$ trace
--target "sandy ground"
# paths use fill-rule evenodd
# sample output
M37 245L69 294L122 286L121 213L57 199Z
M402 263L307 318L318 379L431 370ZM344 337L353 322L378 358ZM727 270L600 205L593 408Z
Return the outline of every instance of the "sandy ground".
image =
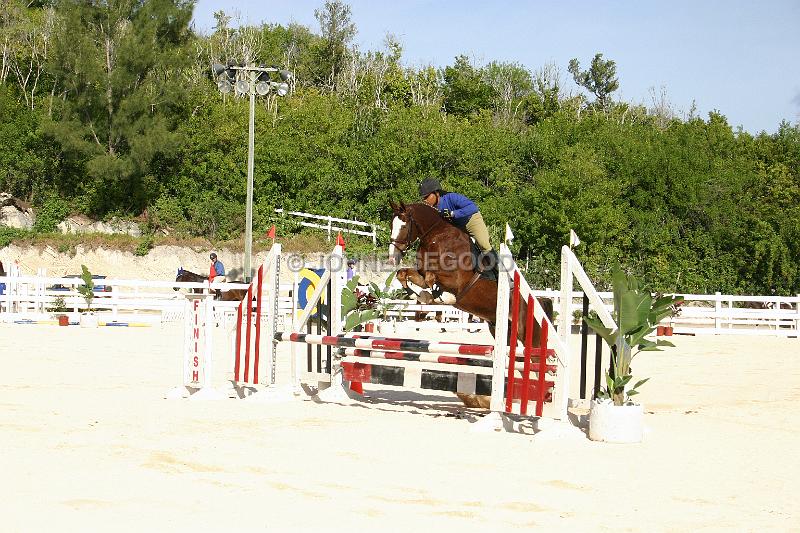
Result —
M799 530L800 469L797 405L800 398L800 340L771 337L673 337L677 347L667 352L640 354L633 366L639 376L653 376L640 397L646 406L647 439L639 446L592 443L584 435L476 433L468 431L474 417L446 394L372 391L366 400L350 405L320 404L304 399L274 405L234 399L211 402L163 399L164 392L177 384L183 332L177 325L149 328L86 328L0 324L0 531L225 531L257 528L278 531L494 531L538 527L569 531ZM221 349L215 358L219 386L231 375L231 358ZM281 368L286 368L288 348L281 346Z

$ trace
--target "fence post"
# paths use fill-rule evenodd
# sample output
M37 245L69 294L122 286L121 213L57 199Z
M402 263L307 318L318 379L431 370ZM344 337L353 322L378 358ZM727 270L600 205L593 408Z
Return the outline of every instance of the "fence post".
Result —
M797 301L795 304L796 309L797 313L797 318L795 322L795 330L796 338L800 339L800 294L797 294Z
M733 311L734 307L733 302L733 298L734 297L730 296L727 301L728 305L727 318L728 329L732 329L734 320L734 313Z
M562 247L561 254L561 273L559 303L559 316L558 327L555 334L560 337L564 345L568 347L571 330L570 309L572 302L572 297L574 284L571 251L567 247ZM570 381L569 368L574 368L575 361L571 360L574 354L574 350L569 350L566 355L568 360L564 361L565 369L564 367L563 389L564 401L563 408L565 416L569 399L570 389ZM543 353L542 357L546 359L546 357Z
M506 405L504 401L504 387L506 375L505 362L510 343L517 344L517 339L511 339L507 342L509 315L509 295L510 291L509 274L513 275L514 271L512 266L513 260L510 251L504 242L500 245L498 267L495 343L492 358L493 367L492 380L492 391L490 399L490 411L504 414ZM509 369L510 381L514 379L513 375ZM534 310L528 307L528 313L533 314Z
M115 285L111 285L111 298L113 303L112 306L112 317L115 321L118 317L119 305L119 287Z
M714 322L715 334L719 334L721 327L721 317L722 311L721 304L721 293L718 291L714 293L715 297L715 307Z
M560 293L558 301L559 307L558 334L565 344L569 341L571 322L569 315L572 302L572 296L574 283L571 259L566 251L562 249L561 258L561 278ZM575 363L570 360L570 364Z

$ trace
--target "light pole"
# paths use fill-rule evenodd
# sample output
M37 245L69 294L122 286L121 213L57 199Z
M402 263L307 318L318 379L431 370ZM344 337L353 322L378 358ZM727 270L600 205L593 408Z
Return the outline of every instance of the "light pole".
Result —
M234 92L238 96L249 95L249 125L247 171L246 226L245 235L244 272L245 281L250 282L253 273L251 265L252 253L252 221L254 152L255 96L267 96L272 92L278 96L285 96L289 90L288 83L294 75L289 71L276 68L251 65L237 65L233 64L223 65L215 62L212 67L219 91L223 94ZM279 74L280 82L272 81L270 78L273 73Z

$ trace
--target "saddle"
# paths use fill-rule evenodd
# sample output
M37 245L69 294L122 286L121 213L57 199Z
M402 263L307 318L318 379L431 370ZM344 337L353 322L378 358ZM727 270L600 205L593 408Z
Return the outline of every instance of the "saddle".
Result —
M497 282L499 277L498 265L499 259L496 251L492 250L486 253L482 252L472 240L470 240L473 269L475 274L468 284L456 296L458 302L476 283L480 279ZM443 289L437 284L432 289L432 297L439 298L443 293Z
M482 252L473 239L467 233L466 229L455 225L450 219L445 218L443 219L456 227L468 236L472 258L473 272L480 274L479 279L484 279L497 282L499 273L498 268L499 258L497 252L493 249L488 252ZM471 287L477 279L470 284Z

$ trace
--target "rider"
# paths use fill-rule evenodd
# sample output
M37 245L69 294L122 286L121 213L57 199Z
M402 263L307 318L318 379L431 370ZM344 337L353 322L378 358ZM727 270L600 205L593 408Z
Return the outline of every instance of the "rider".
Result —
M447 219L460 228L465 229L484 253L492 250L487 229L485 223L477 205L465 196L458 193L447 192L443 190L440 183L437 179L429 177L423 180L419 186L419 193L424 203L436 208Z
M217 259L217 254L213 251L210 255L211 264L208 279L211 284L224 283L226 280L226 275L223 263ZM221 299L221 290L216 288L216 299Z
M482 216L476 204L465 196L458 193L447 192L443 190L439 181L435 178L427 177L419 184L419 193L423 202L437 209L444 217L460 228L465 230L475 241L485 260L490 255L493 259L494 264L485 266L496 267L496 253L491 246L488 231Z

